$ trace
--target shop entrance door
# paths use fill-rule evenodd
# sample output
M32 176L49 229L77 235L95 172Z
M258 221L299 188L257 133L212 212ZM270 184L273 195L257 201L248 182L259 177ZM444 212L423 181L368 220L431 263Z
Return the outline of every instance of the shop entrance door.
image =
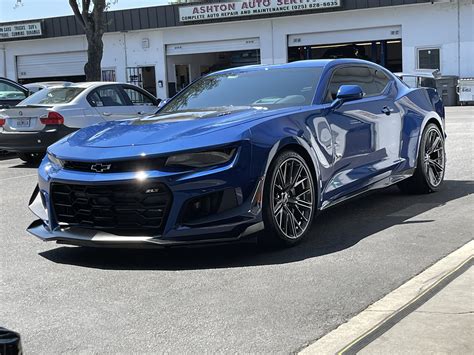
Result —
M156 83L155 66L146 66L144 67L127 67L126 69L127 79L127 83L135 85L140 87L146 90L156 97Z
M187 86L190 82L190 74L189 65L185 65L177 64L179 65L175 65L176 83L176 85L178 92Z
M226 40L220 40L204 42L195 42L170 44L166 44L168 97L172 97L190 83L204 75L220 70L235 67L260 63L260 41L258 37L255 38L249 38Z
M299 60L312 59L358 58L368 60L377 63L394 72L402 72L402 30L401 26L385 26L381 27L354 29L349 31L317 32L311 33L293 34L288 36L288 62Z

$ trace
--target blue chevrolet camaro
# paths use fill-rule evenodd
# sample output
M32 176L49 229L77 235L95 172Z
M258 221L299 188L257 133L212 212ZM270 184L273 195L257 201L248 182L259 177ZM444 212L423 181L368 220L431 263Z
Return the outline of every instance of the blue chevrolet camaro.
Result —
M362 60L338 59L295 62L291 64L250 66L220 71L201 78L179 93L151 116L100 124L79 130L51 146L39 169L39 183L30 201L30 208L39 218L27 230L45 241L88 246L166 246L186 244L236 241L255 235L262 244L289 246L301 241L308 233L316 213L364 192L396 184L405 192L426 193L438 190L444 178L445 162L444 107L435 89L410 88L383 67Z

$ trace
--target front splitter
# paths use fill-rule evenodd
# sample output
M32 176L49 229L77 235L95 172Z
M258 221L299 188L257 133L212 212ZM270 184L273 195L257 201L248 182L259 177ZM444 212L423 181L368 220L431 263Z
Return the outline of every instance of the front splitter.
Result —
M67 244L81 246L117 248L160 248L178 246L230 243L240 241L245 237L250 236L263 228L263 223L258 223L249 227L242 233L236 237L230 238L222 238L204 239L180 241L181 240L169 240L159 239L159 236L121 236L105 232L82 228L70 227L62 229L58 229L53 232L49 231L44 225L42 220L35 220L26 231L44 241L55 241L61 244Z

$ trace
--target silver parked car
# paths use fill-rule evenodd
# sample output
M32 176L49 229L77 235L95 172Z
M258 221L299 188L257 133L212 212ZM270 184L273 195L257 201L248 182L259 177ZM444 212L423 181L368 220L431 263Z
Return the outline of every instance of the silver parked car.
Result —
M30 96L14 107L0 110L0 149L18 153L19 157L26 162L35 162L42 158L48 146L65 136L81 128L105 121L125 119L152 114L157 111L160 100L141 88L130 84L105 82L87 82L48 87Z

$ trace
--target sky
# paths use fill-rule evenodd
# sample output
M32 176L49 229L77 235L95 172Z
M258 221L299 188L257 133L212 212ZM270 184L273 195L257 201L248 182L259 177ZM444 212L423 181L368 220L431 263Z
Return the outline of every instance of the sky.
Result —
M23 6L15 8L16 0L0 0L0 22L7 22L60 16L73 14L68 0L22 0ZM168 4L168 0L118 0L117 4L112 5L111 10L117 10L131 8L164 5Z

